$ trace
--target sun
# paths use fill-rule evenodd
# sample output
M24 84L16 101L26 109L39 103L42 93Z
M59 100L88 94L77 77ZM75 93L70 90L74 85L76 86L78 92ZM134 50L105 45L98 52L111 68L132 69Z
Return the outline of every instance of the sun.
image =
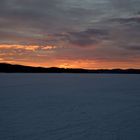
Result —
M59 67L62 68L72 68L74 66L68 63L62 63L64 64L60 64Z

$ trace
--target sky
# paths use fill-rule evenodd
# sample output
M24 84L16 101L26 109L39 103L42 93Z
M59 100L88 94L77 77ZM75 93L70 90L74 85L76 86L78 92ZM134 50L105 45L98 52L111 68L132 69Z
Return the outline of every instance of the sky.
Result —
M86 68L90 69L107 68L140 68L140 0L0 0L0 62L35 66L52 67L77 68Z

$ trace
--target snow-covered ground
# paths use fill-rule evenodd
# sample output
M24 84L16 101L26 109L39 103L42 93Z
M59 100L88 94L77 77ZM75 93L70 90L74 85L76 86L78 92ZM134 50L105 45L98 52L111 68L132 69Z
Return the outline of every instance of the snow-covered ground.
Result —
M108 74L0 74L0 140L140 140L140 75L128 75L118 74L114 75Z

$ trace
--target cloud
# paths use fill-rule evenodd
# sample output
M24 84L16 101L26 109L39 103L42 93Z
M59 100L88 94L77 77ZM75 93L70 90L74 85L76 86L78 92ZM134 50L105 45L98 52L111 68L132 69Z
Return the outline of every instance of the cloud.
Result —
M127 44L129 45L123 47L126 49L128 49L134 51L140 51L140 44Z
M134 17L130 17L126 18L128 17L121 18L117 18L111 19L111 21L120 23L121 24L140 24L140 16L132 16Z
M139 0L110 0L110 2L116 12L117 10L118 12L124 14L122 15L127 14L129 13L130 14L137 12L139 10L140 2Z
M97 59L95 60L118 61L125 61L135 60L140 57L139 49L140 39L139 41L140 31L140 20L139 13L140 1L138 0L79 0L0 0L0 45L6 45L10 48L1 48L0 54L5 54L5 59L9 56L10 61L15 61L19 59L23 59L26 57L26 61L31 61L31 59L45 62L50 59L53 60L62 58L67 60L73 58L83 60L88 59L92 60ZM12 59L10 55L12 51ZM32 46L37 46L35 48Z
M71 44L82 47L86 46L90 46L98 43L99 42L100 42L108 37L109 33L107 30L101 29L88 29L84 31L74 32L69 32L66 37L70 44Z
M63 0L22 0L24 1L16 0L1 0L0 3L0 43L18 44L47 45L49 44L48 35L52 35L58 33L65 32L76 29L81 28L84 23L86 26L87 15L91 14L92 10L85 8L76 7L74 6L76 2L75 2L70 5L68 5L68 3ZM82 17L84 14L84 18ZM78 25L81 24L81 26Z
M0 45L0 50L11 50L9 49L14 50L14 49L17 50L22 49L25 50L30 51L34 51L40 48L38 47L40 46L30 46L16 45Z
M128 15L133 13L130 8L136 9L135 12L140 10L134 7L139 7L139 2L136 0L134 2L131 0L118 0L120 1L110 0L109 1L105 0L101 1L81 0L82 1L76 0L67 1L63 0L21 0L1 0L0 3L0 43L4 43L8 42L14 44L46 45L50 45L60 42L54 38L50 40L47 36L55 36L55 34L62 34L62 32L69 33L69 37L66 39L72 44L83 46L91 45L98 42L98 40L106 36L106 32L101 30L107 26L103 20L112 18L112 16L116 18L116 21L125 23L126 22L131 21L139 23L139 19L135 17L131 18L122 18L119 16L129 13ZM126 11L122 11L118 12L121 6L123 10L124 9L128 9ZM94 38L90 36L96 36ZM103 30L108 30L107 28Z

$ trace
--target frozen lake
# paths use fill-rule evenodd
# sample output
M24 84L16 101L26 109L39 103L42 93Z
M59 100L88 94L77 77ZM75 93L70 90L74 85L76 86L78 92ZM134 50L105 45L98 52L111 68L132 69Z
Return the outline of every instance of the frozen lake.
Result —
M117 74L113 75L109 74L0 74L0 140L140 140L140 75L129 75Z

